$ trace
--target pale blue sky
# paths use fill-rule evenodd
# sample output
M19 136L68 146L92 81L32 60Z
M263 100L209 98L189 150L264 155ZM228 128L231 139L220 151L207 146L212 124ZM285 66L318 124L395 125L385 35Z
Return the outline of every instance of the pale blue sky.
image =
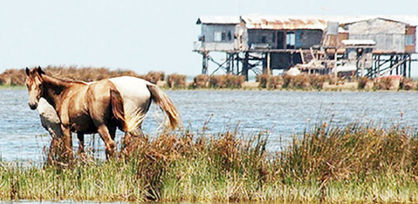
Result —
M325 0L292 0L288 1L270 0L253 1L249 0L198 0L172 1L154 0L150 1L130 0L75 0L71 1L51 0L0 0L0 73L8 68L22 68L27 66L66 65L91 66L105 66L113 69L120 68L134 70L138 73L145 73L151 70L160 70L169 73L176 72L191 75L199 74L201 70L201 56L192 52L192 44L197 38L201 28L195 24L198 16L263 14L272 15L418 15L418 0L410 0L387 1L379 0L353 0L347 1ZM415 76L418 75L418 66L414 66Z

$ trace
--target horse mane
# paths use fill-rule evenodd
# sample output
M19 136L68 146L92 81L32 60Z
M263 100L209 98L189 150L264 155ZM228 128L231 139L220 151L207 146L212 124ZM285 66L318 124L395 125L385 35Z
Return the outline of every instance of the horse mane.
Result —
M80 80L66 79L57 77L50 74L43 74L43 76L46 76L60 83L61 84L73 84L88 85L88 83Z

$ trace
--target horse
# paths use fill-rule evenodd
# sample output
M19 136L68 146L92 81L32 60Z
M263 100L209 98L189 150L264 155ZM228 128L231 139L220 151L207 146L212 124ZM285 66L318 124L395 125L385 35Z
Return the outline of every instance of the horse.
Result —
M142 135L141 125L143 121L152 101L153 101L165 112L169 119L169 124L172 129L178 126L181 122L179 114L173 103L169 97L155 85L139 78L126 76L106 79L88 83L81 81L62 79L48 75L40 67L31 69L26 68L26 85L28 89L29 99L28 105L33 110L37 108L41 98L43 98L53 107L59 119L61 132L65 150L65 158L72 158L72 151L71 132L76 132L80 142L79 151L83 149L84 134L99 133L105 144L107 158L113 155L115 146L114 137L117 128L125 132L124 141L128 141L132 135ZM51 122L57 118L49 118Z
M52 162L53 160L54 154L55 156L57 152L60 152L55 148L60 146L58 142L62 138L61 123L57 114L57 113L52 105L48 103L45 99L41 97L38 102L37 109L38 112L41 120L41 124L49 133L52 139L51 142L48 155L48 162ZM83 151L81 147L79 145L79 152Z

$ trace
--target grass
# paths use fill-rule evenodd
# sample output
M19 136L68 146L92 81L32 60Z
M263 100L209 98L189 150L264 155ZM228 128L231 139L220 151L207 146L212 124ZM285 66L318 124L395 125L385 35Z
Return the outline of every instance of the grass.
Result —
M107 162L88 159L74 161L70 166L23 167L12 163L0 162L0 200L69 200L124 201L175 201L203 202L252 201L281 202L285 201L314 202L418 202L418 137L416 129L395 127L385 129L374 126L360 126L355 124L344 127L331 128L324 124L303 135L295 135L292 143L280 152L266 152L267 136L260 134L251 137L242 135L235 131L228 131L214 135L188 132L162 134L155 138L136 138L131 147L137 150L127 159L113 159Z

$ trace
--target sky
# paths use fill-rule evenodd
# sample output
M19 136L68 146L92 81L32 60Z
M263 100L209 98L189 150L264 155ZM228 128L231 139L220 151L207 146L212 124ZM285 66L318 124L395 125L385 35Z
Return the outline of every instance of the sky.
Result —
M201 55L192 52L192 46L200 32L200 26L195 24L198 16L234 16L254 14L271 15L326 15L418 15L418 0L400 0L396 1L378 0L353 0L347 1L325 0L293 0L289 1L273 0L180 0L176 1L162 0L145 1L141 0L29 0L0 0L0 73L9 68L20 68L46 65L107 67L111 69L131 69L142 75L152 70L191 75L198 75L201 71ZM413 76L418 76L418 65L415 63Z

